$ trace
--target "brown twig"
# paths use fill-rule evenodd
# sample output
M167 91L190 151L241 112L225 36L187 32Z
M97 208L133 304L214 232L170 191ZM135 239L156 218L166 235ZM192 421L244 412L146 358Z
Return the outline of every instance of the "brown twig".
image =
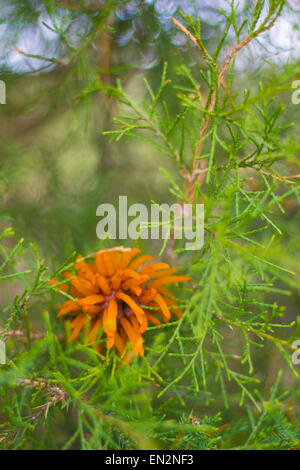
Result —
M285 183L295 184L297 183L293 181L289 181L292 179L296 179L300 178L300 174L296 175L291 175L278 177L278 176L270 172L265 172L267 171L260 170L260 172L266 175L274 178L277 179L277 180Z
M69 63L69 59L67 58L53 58L55 57L50 58L44 57L40 55L33 54L27 53L21 50L15 46L12 46L12 49L22 55L29 58L37 59L46 61L52 63L63 65L68 65Z
M24 386L28 388L36 388L46 392L49 396L47 402L35 408L40 410L29 419L29 424L33 424L44 412L47 419L48 412L51 406L55 406L59 403L65 403L68 396L66 392L62 389L56 385L50 384L45 381L41 380L21 379L17 382L17 385ZM17 435L24 427L20 427L10 433L8 432L1 434L0 443L5 441L14 439Z
M55 385L52 385L44 381L38 380L24 379L20 379L18 383L19 385L23 385L29 388L37 388L45 391L49 395L49 401L44 404L35 408L41 408L45 413L45 418L47 417L48 413L50 407L55 405L60 402L65 403L67 397L67 393L62 389Z
M172 20L175 25L180 29L181 29L184 34L200 49L203 54L203 55L208 57L209 55L208 51L206 49L203 44L199 43L195 37L193 35L183 24L179 22L176 18L172 17Z
M195 151L193 163L191 171L184 171L183 175L186 181L186 193L189 200L193 201L196 183L200 187L203 183L207 169L207 159L200 159L203 145L203 140L209 129L211 120L211 115L215 108L216 103L217 91L220 86L224 86L224 82L225 76L235 55L261 33L272 27L275 21L275 19L268 23L269 18L267 18L261 26L257 30L250 33L233 48L229 50L221 68L219 69L217 64L213 64L218 72L218 76L217 83L212 92L208 97L205 107L208 111L200 128L197 145ZM172 18L173 22L201 51L204 57L209 57L209 55L203 44L199 42L191 32L175 18Z
M21 339L28 339L28 335L27 332L20 330L9 330L5 332L5 337L11 337L9 338L15 337ZM46 334L47 333L30 333L30 339L40 339L45 338ZM65 336L63 335L55 335L60 339L61 339ZM0 329L0 335L2 334L4 330L2 329Z

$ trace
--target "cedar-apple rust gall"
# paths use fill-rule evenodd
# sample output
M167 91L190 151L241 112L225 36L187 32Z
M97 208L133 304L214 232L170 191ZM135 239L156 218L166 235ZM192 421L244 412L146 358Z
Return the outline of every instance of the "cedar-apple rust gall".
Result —
M182 314L173 292L169 290L169 285L190 281L191 277L177 273L177 268L173 268L164 262L154 262L154 255L142 254L140 248L126 249L118 247L113 249L102 250L96 253L86 261L79 255L74 266L75 272L65 272L64 276L67 281L63 283L53 279L51 284L67 296L68 300L61 305L57 317L63 316L70 324L70 330L69 341L76 341L81 334L84 342L96 348L100 354L105 343L107 349L116 348L123 361L130 362L134 355L144 356L143 335L147 329L149 324L158 325L170 322L172 316L180 318Z
M137 203L128 206L127 196L119 196L119 203L117 208L112 204L107 203L99 205L96 211L96 215L102 219L97 223L96 231L97 237L102 240L113 239L129 239L133 240L142 239L169 239L172 233L172 238L181 240L185 240L185 250L199 250L203 247L204 239L204 204L184 204L174 203L173 205L163 204L150 204L150 211L146 205Z

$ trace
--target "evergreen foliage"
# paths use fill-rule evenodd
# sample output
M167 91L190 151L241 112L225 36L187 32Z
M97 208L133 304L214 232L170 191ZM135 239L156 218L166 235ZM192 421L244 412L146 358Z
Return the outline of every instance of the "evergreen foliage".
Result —
M15 120L17 138L6 136L1 145L0 189L3 197L0 275L2 304L0 339L6 341L7 363L0 366L0 446L4 449L286 449L300 447L299 366L292 364L293 342L300 338L298 245L299 161L298 126L290 121L296 111L290 104L291 84L299 72L298 64L260 65L261 74L241 71L247 48L254 44L263 45L268 33L291 6L284 0L258 0L240 5L233 1L213 13L219 18L216 27L188 13L175 11L170 32L159 18L153 2L95 1L23 1L1 3L8 30L7 41L24 60L17 71L10 67L9 52L3 56L2 78L16 90L9 95L13 105L2 106L0 118L6 131L10 118ZM73 271L77 253L86 255L121 242L95 240L96 208L101 201L109 202L128 189L132 201L160 203L167 197L170 202L205 204L205 238L202 250L188 251L180 240L163 240L160 244L138 239L136 244L147 254L157 251L162 258L192 277L191 283L173 289L183 314L181 318L159 326L149 326L144 336L145 356L125 365L115 351L98 352L82 342L66 342L63 322L57 318L58 304L66 300L50 279L62 279L63 272ZM50 33L36 50L24 51L17 39L38 24ZM146 57L148 44L155 41L155 31L158 38L149 57L159 57L154 66L134 64L133 57ZM23 112L31 117L30 130L22 121ZM179 33L183 46L171 44L174 35ZM29 188L36 183L37 195L30 196ZM212 41L203 32L215 31ZM27 95L22 97L21 80ZM133 240L124 243L133 248Z

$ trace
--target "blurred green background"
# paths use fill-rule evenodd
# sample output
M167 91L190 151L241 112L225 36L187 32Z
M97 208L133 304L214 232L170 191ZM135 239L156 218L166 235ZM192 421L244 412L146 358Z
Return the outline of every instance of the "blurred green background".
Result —
M117 203L119 195L127 195L130 203L139 202L150 206L151 200L168 203L176 201L169 191L169 182L158 169L162 166L180 183L174 164L145 140L123 140L113 143L102 133L114 128L113 118L126 111L111 97L96 90L99 82L108 90L120 80L125 90L137 101L141 101L147 93L143 78L147 77L154 89L158 87L164 62L168 62L169 76L183 86L184 82L178 72L181 64L188 65L197 78L203 63L198 51L172 23L171 18L181 8L185 13L201 17L203 35L207 49L212 51L223 30L223 19L217 8L229 9L229 3L224 0L204 1L157 0L141 1L11 1L0 1L0 34L2 47L0 53L0 79L6 83L6 105L0 105L0 188L1 200L0 223L2 228L12 226L17 235L6 242L10 246L21 237L38 245L42 258L54 269L75 250L86 255L104 244L96 238L96 207L103 202ZM276 26L240 54L237 60L236 87L257 89L260 80L274 83L287 74L299 79L300 39L300 1L289 1ZM293 240L291 254L283 253L278 262L296 271L299 279L299 235L298 203L292 197L284 215L278 214L279 224L284 225ZM285 89L277 93L276 100L285 104L284 119L296 123L289 136L296 158L293 170L298 171L300 118L300 106L291 104L292 84L288 82ZM266 389L273 382L281 359L272 353L257 357ZM293 321L299 313L300 296L299 289L295 288L291 297L283 302L287 307L285 322ZM6 282L0 290L1 305L6 305L18 290L18 285ZM166 91L164 97L174 117L179 109L173 93ZM247 16L253 1L240 1L239 13L241 20ZM149 252L159 253L160 244L148 241ZM24 254L24 260L17 269L25 269L31 262ZM282 297L269 299L282 304Z
M113 98L108 98L97 92L89 92L98 80L109 87L120 79L126 91L139 101L147 92L142 78L147 77L154 89L158 86L164 60L168 62L169 76L176 77L180 64L187 64L197 76L203 63L198 51L172 23L170 18L180 10L201 18L203 35L208 49L213 50L216 41L222 34L223 20L217 8L229 9L229 2L223 1L102 1L96 2L10 1L0 2L1 23L0 32L2 46L0 60L0 78L6 83L7 103L0 106L0 157L1 223L12 225L17 233L39 244L43 257L61 261L74 249L87 254L98 242L96 236L96 207L103 202L116 202L119 195L127 195L130 202L150 203L152 199L162 203L174 200L168 191L168 180L157 170L161 165L176 176L172 163L146 142L125 139L113 144L101 132L113 129L113 118L124 110ZM274 29L240 55L237 63L239 76L235 82L257 89L258 81L265 77L278 77L288 61L296 66L299 59L299 2L291 2ZM289 91L276 98L286 102L286 115L297 122L298 108L290 103L291 95ZM179 108L172 93L166 91L164 98L175 115ZM240 2L240 17L244 18L253 2Z

